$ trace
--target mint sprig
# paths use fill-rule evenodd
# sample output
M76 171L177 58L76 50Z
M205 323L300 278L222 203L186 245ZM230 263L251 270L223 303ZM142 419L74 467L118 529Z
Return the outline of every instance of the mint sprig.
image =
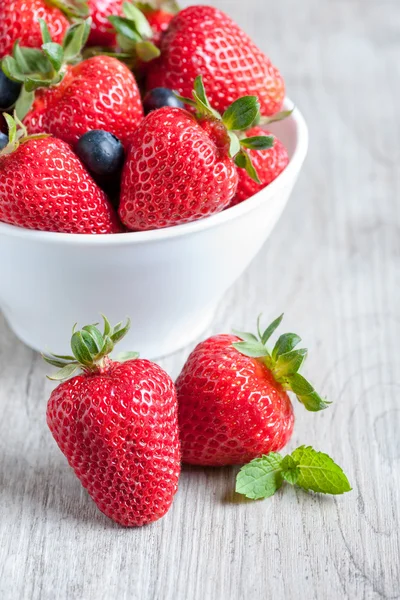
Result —
M277 318L262 332L260 325L260 316L257 323L257 335L249 332L233 331L242 341L233 343L234 348L246 356L260 359L272 373L276 381L280 383L287 391L294 393L299 401L304 405L307 410L314 412L327 408L331 403L321 397L310 383L298 372L302 366L307 355L307 348L296 349L297 345L301 342L301 338L295 333L285 333L279 337L271 351L267 348L267 343L281 323L283 314Z
M283 458L279 453L272 452L255 459L240 469L236 479L236 492L242 494L251 499L258 499L270 497L279 489L284 481L292 485L296 485L308 491L334 495L344 494L352 489L348 480L342 469L326 454L315 450L310 446L301 446Z
M249 137L244 137L240 132L246 131L260 119L260 105L257 96L245 96L234 101L225 111L222 116L211 105L207 97L202 77L200 75L195 78L192 99L183 97L176 93L175 96L184 103L194 108L199 118L207 117L211 119L216 119L222 122L226 128L230 141L229 156L234 159L236 166L245 169L249 176L256 182L260 184L260 180L252 162L248 149L259 150L265 150L273 147L275 140L274 136L270 135Z

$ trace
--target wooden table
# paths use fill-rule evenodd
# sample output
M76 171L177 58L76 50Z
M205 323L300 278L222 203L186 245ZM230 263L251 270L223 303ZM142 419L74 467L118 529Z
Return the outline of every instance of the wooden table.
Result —
M272 318L284 310L286 327L301 334L310 352L306 373L334 404L322 414L309 414L296 404L297 425L289 449L305 443L332 454L348 475L354 490L341 498L322 497L287 488L270 500L239 503L233 492L236 468L209 470L184 468L176 501L168 515L156 524L139 530L120 529L100 514L81 487L53 441L45 423L45 406L52 384L45 379L46 368L39 356L21 344L1 319L0 374L0 597L4 600L221 600L374 599L400 597L399 539L400 453L400 307L400 111L400 3L396 0L270 0L215 0L215 4L231 13L280 66L286 78L289 93L307 117L310 129L310 152L301 177L282 220L251 267L226 296L209 333L227 331L233 326L251 328L259 311ZM178 373L188 349L159 362L174 376Z

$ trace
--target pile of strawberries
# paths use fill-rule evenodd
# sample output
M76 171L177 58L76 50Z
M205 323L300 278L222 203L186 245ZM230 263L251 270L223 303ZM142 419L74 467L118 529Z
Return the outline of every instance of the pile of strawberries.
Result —
M0 221L26 228L69 233L115 233L163 228L203 218L242 202L272 182L288 164L288 154L282 143L264 129L267 124L288 115L282 108L286 89L281 74L245 33L225 14L213 7L193 6L180 11L174 2L166 1L152 5L111 0L1 0L0 12Z

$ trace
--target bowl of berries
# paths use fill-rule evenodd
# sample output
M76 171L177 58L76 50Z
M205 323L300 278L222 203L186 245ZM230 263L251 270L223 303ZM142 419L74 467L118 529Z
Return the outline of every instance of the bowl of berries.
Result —
M307 151L308 135L304 118L286 97L282 75L239 27L222 12L212 7L192 6L175 14L122 2L119 13L107 15L110 26L104 30L96 12L96 2L89 3L90 16L75 14L69 1L67 10L48 8L44 0L42 10L29 21L30 35L25 35L26 15L17 26L7 13L9 1L0 7L0 28L10 28L1 37L0 111L4 122L0 136L0 272L0 308L17 336L36 350L68 349L70 322L90 322L94 314L103 313L114 319L123 314L132 316L132 327L120 346L139 347L144 356L155 357L170 353L194 340L210 323L220 299L257 254L281 215L298 176ZM58 28L54 26L55 11L60 11Z

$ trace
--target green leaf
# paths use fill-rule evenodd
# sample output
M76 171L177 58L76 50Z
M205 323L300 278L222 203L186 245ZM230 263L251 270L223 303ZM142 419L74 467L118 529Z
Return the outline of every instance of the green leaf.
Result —
M296 484L297 481L300 475L300 470L296 462L291 455L288 455L283 458L281 465L282 475L285 480L292 485Z
M277 360L274 366L273 371L275 378L279 380L280 378L295 374L301 367L307 355L307 349L298 349L280 355Z
M20 94L15 106L15 110L16 114L20 120L23 120L30 110L33 104L35 96L33 91L28 92L23 86L20 93Z
M232 344L234 348L244 355L250 357L258 358L260 357L269 356L268 350L261 342L257 341L256 342L250 341L246 341L242 342L236 342Z
M243 340L249 342L257 342L259 341L255 335L251 333L247 332L243 332L235 330L233 330L233 333L238 337L239 337Z
M139 357L139 353L137 352L131 352L127 351L129 352L122 352L117 355L116 360L119 362L125 362L130 360L134 360L138 358Z
M80 333L85 344L91 355L92 362L101 349L102 348L98 349L96 341L93 338L90 333L85 330L85 328L84 327Z
M256 183L261 184L260 180L248 153L242 148L239 153L235 156L234 161L237 166L245 169L248 174Z
M72 335L71 342L71 347L73 354L79 363L86 366L91 366L93 363L93 357L90 351L86 345L82 332L77 331Z
M272 357L275 361L280 355L291 351L302 339L296 334L292 333L287 333L281 335L277 341L272 352Z
M114 344L118 343L127 333L129 331L131 323L130 319L128 318L125 326L117 331L114 330L112 334L110 336L111 339Z
M133 22L123 17L122 17L112 15L107 18L117 32L132 42L136 43L143 40L142 38Z
M300 472L296 484L306 490L311 490L315 492L330 494L341 494L349 491L352 489L348 480L342 469L326 454L316 451L311 447L300 446L291 455L297 466Z
M7 113L3 113L3 116L6 121L7 126L8 128L8 132L9 144L14 144L17 138L17 129L15 120Z
M235 156L239 153L241 148L240 144L241 144L238 137L234 132L228 130L228 134L230 139L230 146L229 153L230 157L234 157Z
M200 75L195 78L194 83L194 92L195 90L197 96L203 104L209 107L210 107L210 104L206 94L202 76Z
M275 331L279 326L283 318L284 314L282 313L279 317L274 320L265 330L263 334L259 336L261 339L263 344L266 344L267 342ZM261 316L261 314L259 318L260 320Z
M83 326L82 330L88 333L92 339L93 343L94 353L99 353L102 349L104 345L104 339L101 333L97 328L97 327L93 325Z
M90 31L91 18L84 21L81 21L71 26L68 30L64 38L62 46L64 51L64 61L68 63L76 61L80 56L82 50L87 41Z
M60 381L65 380L69 378L80 368L79 365L75 364L68 364L60 370L53 375L49 376L47 376L49 380Z
M244 130L250 127L259 113L260 105L256 96L245 96L240 98L231 104L224 113L222 117L223 122L228 130Z
M259 126L264 126L274 122L277 122L285 119L290 116L293 112L294 111L294 107L290 110L288 110L282 111L273 115L269 117L261 117L259 121Z
M42 37L43 44L52 43L52 40L50 32L46 23L42 18L38 18L39 23Z
M148 41L143 41L137 43L135 47L137 55L143 62L149 62L159 57L161 53L159 49L152 42Z
M104 324L103 336L104 338L110 334L111 330L111 325L109 321L105 315L101 314L102 318L103 318Z
M260 458L255 459L248 464L242 467L239 472L236 479L236 492L242 494L251 499L258 499L270 497L279 489L282 483L281 464L282 458L280 454L272 452L267 455L265 455Z
M58 368L63 368L68 365L71 364L78 364L76 360L72 357L72 361L65 361L57 358L53 355L48 355L42 354L42 358L49 364Z
M45 55L48 59L53 67L55 71L59 71L63 62L64 54L62 46L61 45L51 42L50 43L46 43L42 45L42 49Z
M275 140L274 136L256 136L252 137L243 138L240 142L241 146L251 149L260 151L270 149L274 146Z
M124 2L122 7L123 13L125 17L134 23L138 32L142 38L149 39L153 38L153 32L151 27L147 19L143 13L135 6L131 3L127 2Z
M2 61L2 69L4 73L10 80L18 82L23 83L25 79L25 75L14 58L10 56L5 56Z
M326 409L331 403L321 398L310 383L301 375L296 373L287 377L286 382L292 392L295 393L298 399L305 407L308 411L314 412Z

